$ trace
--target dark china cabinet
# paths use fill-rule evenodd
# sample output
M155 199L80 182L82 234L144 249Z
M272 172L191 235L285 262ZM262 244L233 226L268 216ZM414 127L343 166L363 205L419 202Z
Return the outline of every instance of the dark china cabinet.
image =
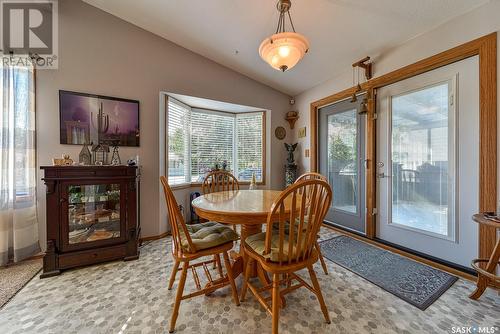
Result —
M138 244L140 229L137 216L138 190L138 168L134 166L48 166L40 168L44 171L43 180L46 186L47 248L44 258L42 278L48 277L59 274L64 269L118 259L130 260L137 259L139 255Z

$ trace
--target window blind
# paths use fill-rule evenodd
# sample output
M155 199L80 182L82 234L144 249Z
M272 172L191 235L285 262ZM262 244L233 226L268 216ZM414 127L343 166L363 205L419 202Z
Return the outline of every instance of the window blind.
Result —
M233 169L234 115L205 111L193 110L191 116L191 182L202 182L205 174L212 169L217 163L220 169L224 163L227 164L227 170L232 171Z
M190 121L190 115L191 111L190 107L183 104L169 96L168 101L168 180L170 185L174 185L189 182L189 143Z
M262 157L263 149L263 113L248 113L244 114L236 114L236 142L237 150L236 154L237 163L238 179L242 181L249 181L252 179L252 175L255 174L257 182L262 182L263 156Z

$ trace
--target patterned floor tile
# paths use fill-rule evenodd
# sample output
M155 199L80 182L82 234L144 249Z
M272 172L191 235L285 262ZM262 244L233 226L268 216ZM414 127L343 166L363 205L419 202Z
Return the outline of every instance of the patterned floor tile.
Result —
M169 251L170 239L166 238L143 245L140 260L128 262L119 261L66 271L61 276L40 280L37 276L0 311L0 333L164 333L168 332L168 326L177 283L171 291L167 291L167 282L172 266L172 259ZM479 301L473 301L467 297L474 287L472 282L461 279L424 312L410 305L350 272L327 260L330 275L324 275L318 262L316 269L332 321L330 325L325 324L317 300L307 289L300 289L287 296L287 307L281 312L279 333L452 333L452 326L500 326L500 296L492 290L487 291ZM270 333L271 318L251 295L238 308L233 303L228 287L207 297L203 296L182 302L177 323L177 333ZM336 235L325 228L320 239L328 239ZM194 286L193 281L188 277L187 287Z

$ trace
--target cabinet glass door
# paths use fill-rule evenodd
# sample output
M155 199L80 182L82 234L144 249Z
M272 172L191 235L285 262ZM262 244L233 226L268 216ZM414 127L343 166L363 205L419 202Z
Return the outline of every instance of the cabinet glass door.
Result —
M120 184L104 184L88 185L68 185L68 243L71 245L121 237L120 225Z

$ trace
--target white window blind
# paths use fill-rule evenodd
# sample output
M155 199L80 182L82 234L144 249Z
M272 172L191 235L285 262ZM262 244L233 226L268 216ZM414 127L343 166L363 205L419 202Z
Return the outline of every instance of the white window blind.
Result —
M249 181L252 179L252 175L255 174L257 182L261 182L263 173L262 171L263 165L263 113L249 113L245 114L236 114L236 145L237 149L236 154L237 163L238 179L242 181Z
M170 97L168 99L168 180L170 185L175 185L189 182L189 144L190 122L190 117L191 111L190 107L183 104Z
M263 182L263 164L264 116L264 112L239 113L219 112L192 108L172 98L168 97L168 178L170 186L194 182L202 182L206 174L217 165L220 169L224 166L241 181L250 181L254 173L258 182Z
M234 127L234 115L227 113L218 113L214 112L193 110L191 117L191 182L202 182L205 174L217 165L221 168L223 164L227 164L227 170L233 171Z

